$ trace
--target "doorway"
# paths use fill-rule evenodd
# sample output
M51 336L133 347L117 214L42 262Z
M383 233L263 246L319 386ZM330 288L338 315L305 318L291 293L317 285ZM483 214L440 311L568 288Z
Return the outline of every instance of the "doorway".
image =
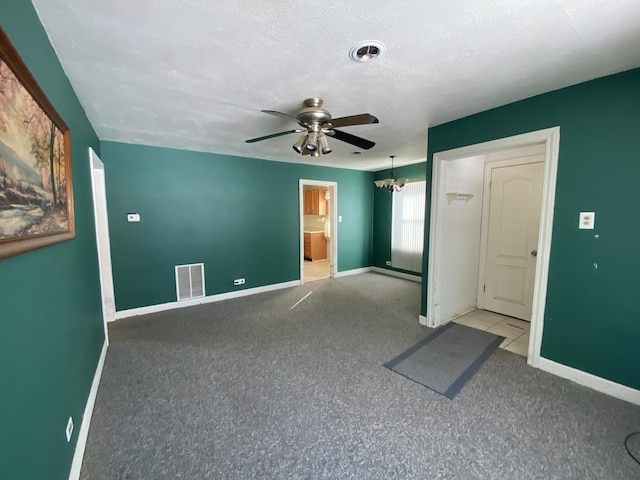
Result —
M337 269L337 232L335 227L337 214L337 183L333 182L301 179L299 192L300 218L300 229L299 233L301 242L300 269L300 275L301 283L332 277Z
M486 267L488 209L483 209L483 205L489 205L489 189L484 188L485 163L487 157L494 156L494 162L500 161L499 154L506 155L513 149L538 149L544 162L539 225L531 306L531 321L527 353L528 363L535 367L539 364L546 295L559 141L559 127L548 129L438 153L434 154L429 242L429 264L427 284L427 315L420 320L429 327L437 327L477 309L484 309L484 279ZM465 181L470 169L481 172L473 182Z
M105 175L104 165L93 149L89 147L89 156L96 236L101 292L105 340L109 344L107 323L115 320L115 306L110 247L106 198Z

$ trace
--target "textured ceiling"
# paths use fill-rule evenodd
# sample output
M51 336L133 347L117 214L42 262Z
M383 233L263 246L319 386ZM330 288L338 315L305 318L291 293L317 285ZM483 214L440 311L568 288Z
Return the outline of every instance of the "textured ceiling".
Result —
M406 0L398 3L387 0L322 1L298 0L32 0L64 68L100 139L171 147L275 160L368 170L388 168L391 154L397 155L396 166L425 160L427 127L555 89L640 66L640 0ZM320 96L334 117L368 112L380 118L380 124L342 128L347 132L373 140L377 146L357 156L350 153L358 149L332 138L333 153L317 158L297 155L291 147L298 135L290 135L251 144L243 140L295 128L297 124L259 112L265 108L295 115L305 97ZM350 47L363 40L377 40L386 44L386 53L371 63L356 63L349 58Z

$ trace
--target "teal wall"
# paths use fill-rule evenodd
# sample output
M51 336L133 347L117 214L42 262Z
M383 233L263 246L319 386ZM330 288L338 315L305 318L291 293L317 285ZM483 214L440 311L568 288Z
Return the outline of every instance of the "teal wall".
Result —
M0 3L0 23L43 90L71 130L76 239L0 260L0 479L67 479L82 417L104 338L103 329L87 148L91 146L98 151L99 142L62 69L32 6L28 0L14 0ZM71 444L67 443L64 432L69 415L74 417L75 428Z
M102 157L105 169L116 305L117 311L176 301L174 265L204 262L207 295L298 280L300 276L299 178L338 182L338 214L344 218L338 225L338 270L343 271L370 266L372 249L373 173L312 166L102 141ZM126 213L140 213L141 223L127 223ZM234 278L246 278L246 285L233 287Z
M393 194L374 188L374 212L373 235L373 250L372 265L381 268L416 275L420 274L390 267L386 265L386 261L391 259L391 226L392 216ZM412 180L425 179L426 175L426 162L419 163L393 169L395 178L408 178ZM376 172L373 177L376 180L388 178L390 174L390 169Z
M638 317L640 224L638 220L637 190L640 173L640 68L534 97L429 129L427 187L430 198L431 162L434 153L554 126L560 126L560 145L548 286L541 355L546 358L640 390L640 371L638 367L640 332ZM577 230L579 211L596 211L595 230ZM425 255L423 282L422 315L426 310L426 285L427 259ZM428 220L424 242L428 252Z

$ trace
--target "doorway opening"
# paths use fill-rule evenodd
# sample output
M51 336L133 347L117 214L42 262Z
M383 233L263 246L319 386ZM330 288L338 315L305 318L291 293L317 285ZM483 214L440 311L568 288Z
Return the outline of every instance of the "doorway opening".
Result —
M436 327L465 316L485 317L485 321L505 322L504 328L529 326L529 333L522 348L532 366L538 367L542 334L546 294L559 140L559 127L548 129L434 154L429 245L429 265L427 285L427 315L421 319L427 326ZM542 165L542 179L532 181L529 169L519 170L523 165ZM501 195L492 195L491 191L511 195L500 208ZM504 225L492 226L496 218L505 220ZM522 212L531 212L532 218L520 219ZM536 193L539 198L538 205L533 206ZM517 305L521 311L512 310Z
M300 226L300 278L302 283L335 276L337 269L337 229L335 228L337 215L337 183L333 182L301 179L299 184Z
M93 149L89 147L89 156L94 213L96 236L102 303L103 318L105 339L108 346L109 342L107 323L115 320L115 302L109 236L106 194L104 165Z

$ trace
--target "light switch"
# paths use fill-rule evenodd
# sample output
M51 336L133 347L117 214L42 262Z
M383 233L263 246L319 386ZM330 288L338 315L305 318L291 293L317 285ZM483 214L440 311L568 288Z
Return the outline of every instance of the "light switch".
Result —
M342 216L338 216L338 222L342 222Z
M130 213L128 214L127 215L127 221L130 222L140 222L140 215L137 213Z
M579 229L594 229L595 225L595 212L580 212L579 219Z

